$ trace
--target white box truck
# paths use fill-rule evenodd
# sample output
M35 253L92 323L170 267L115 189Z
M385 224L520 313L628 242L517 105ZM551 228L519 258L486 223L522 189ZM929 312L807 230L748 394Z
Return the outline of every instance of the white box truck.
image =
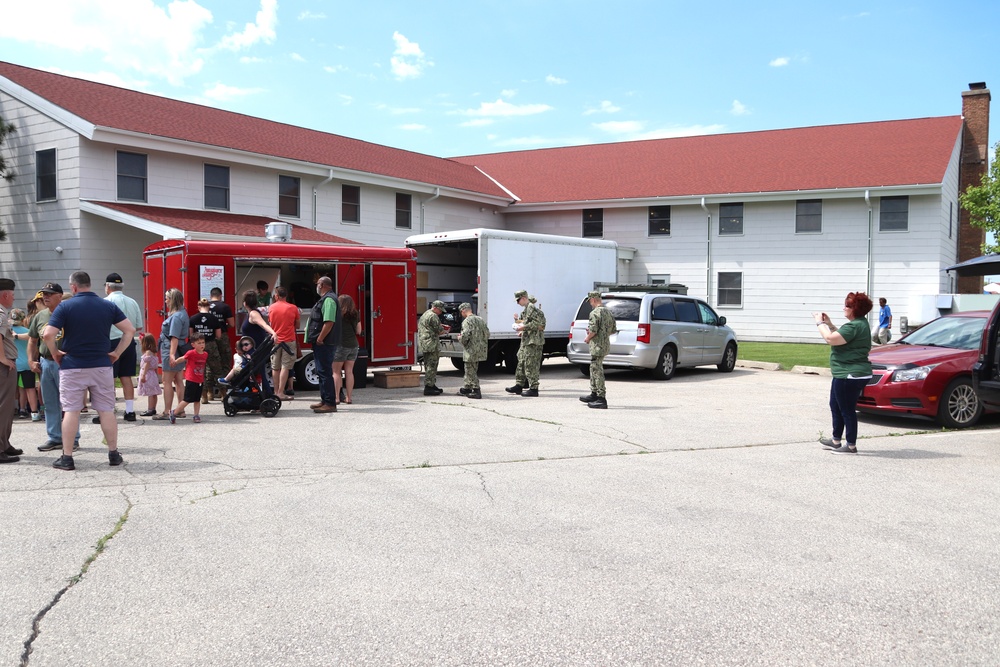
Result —
M463 368L462 349L456 337L460 329L458 307L463 300L472 303L475 312L485 320L490 332L489 357L483 366L502 364L511 372L515 369L520 338L514 328L514 317L522 311L514 297L516 291L523 289L536 298L546 317L545 355L565 354L571 325L581 300L598 283L617 281L617 243L612 241L480 228L410 236L404 245L417 251L417 311L422 314L433 300L444 300L449 306L441 321L454 327L452 333L442 340L441 355L450 357L456 368Z

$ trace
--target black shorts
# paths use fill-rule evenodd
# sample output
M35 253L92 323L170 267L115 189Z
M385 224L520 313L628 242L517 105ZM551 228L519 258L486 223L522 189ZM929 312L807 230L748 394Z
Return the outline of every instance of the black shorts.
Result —
M185 381L184 395L183 400L187 403L197 403L201 400L203 388L203 384L190 381Z
M36 376L33 370L18 371L19 386L25 389L32 389L36 387Z
M118 359L113 365L113 378L129 377L133 377L137 375L137 361L136 344L134 340L132 344L128 346ZM109 352L113 352L117 347L121 339L111 339Z

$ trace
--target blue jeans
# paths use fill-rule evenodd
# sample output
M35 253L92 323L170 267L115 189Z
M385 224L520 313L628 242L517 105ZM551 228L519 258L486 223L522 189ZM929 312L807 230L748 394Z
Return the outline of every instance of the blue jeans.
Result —
M831 385L830 398L830 406L832 417L832 439L838 442L843 434L848 445L856 445L858 425L856 407L860 396L864 388L868 384L868 379L845 379L833 378Z
M313 344L312 351L313 349L314 364L316 372L319 377L320 391L320 395L322 403L333 406L337 401L333 376L332 366L337 347L336 345L327 345Z
M44 412L47 436L50 441L59 443L63 441L61 428L62 416L59 388L59 365L51 360L41 358L40 362L42 371L40 377L40 386L43 400L46 408ZM78 429L74 442L79 442L80 434Z

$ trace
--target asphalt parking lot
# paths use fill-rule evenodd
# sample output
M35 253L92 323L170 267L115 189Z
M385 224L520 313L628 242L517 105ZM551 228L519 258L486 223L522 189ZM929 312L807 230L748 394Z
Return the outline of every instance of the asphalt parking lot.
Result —
M484 375L481 402L457 396L461 375L443 360L439 397L424 397L419 389L358 389L353 404L332 415L313 415L303 393L271 419L245 414L225 418L218 402L203 409L203 424L141 421L119 424L125 467L110 469L98 427L86 421L75 473L50 468L55 453L37 453L45 427L17 420L13 442L27 451L21 463L0 467L5 529L0 540L5 557L0 662L10 665L772 665L994 665L1000 652L1000 529L1000 447L995 416L977 430L945 433L927 421L862 418L859 455L833 454L815 442L829 432L828 377L739 368L728 376L709 369L681 370L669 383L621 372L608 373L608 411L589 409L576 398L588 392L586 379L564 361L545 361L539 399L506 395L507 375Z

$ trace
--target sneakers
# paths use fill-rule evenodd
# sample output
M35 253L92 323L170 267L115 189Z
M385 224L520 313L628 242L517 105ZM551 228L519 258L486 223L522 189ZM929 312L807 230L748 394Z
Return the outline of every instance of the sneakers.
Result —
M222 377L224 378L219 378L216 380L217 384L221 386L226 387L230 386L230 381L226 378Z
M126 412L124 415L124 420L127 422L135 422L136 420L136 413L134 412Z
M522 397L538 397L539 393L537 388L529 388L520 393Z
M195 423L201 423L201 418L199 415L195 415L192 420L194 424Z
M508 393L514 394L521 395L524 388L518 384L514 384L516 385L504 389Z
M42 445L38 447L38 451L44 452L49 451L57 450L62 448L62 443L49 440Z
M109 464L111 466L118 466L123 464L123 458L118 450L112 450L108 452Z
M9 446L6 450L2 452L4 454L8 456L15 457L19 456L23 454L23 450Z
M596 397L595 401L588 402L587 405L589 408L602 409L607 409L608 405L605 397Z
M156 410L147 410L139 414L139 416L146 417L153 417L157 414ZM134 415L136 413L127 413L126 420L128 420L127 415L130 414Z
M428 396L434 396L442 394L443 390L439 388L434 385L428 385L424 387L423 395Z
M94 416L92 419L92 424L100 424L100 416L98 415L99 416Z
M171 410L168 417L171 424L175 424L177 418L174 410Z
M819 437L819 442L822 446L826 447L835 448L839 448L842 444L838 442L834 442L831 438Z
M53 468L70 471L75 470L75 464L72 456L62 455L52 465Z
M592 392L591 394L579 398L580 402L589 403L594 401L598 398L597 395Z
M12 456L5 453L0 453L0 464L18 462L20 458L17 456Z
M38 412L34 412L36 413L31 413L31 421L34 422L38 422L43 420L43 415Z
M857 452L856 446L850 446L845 443L841 446L830 449L828 451L840 453L849 453L856 454Z

